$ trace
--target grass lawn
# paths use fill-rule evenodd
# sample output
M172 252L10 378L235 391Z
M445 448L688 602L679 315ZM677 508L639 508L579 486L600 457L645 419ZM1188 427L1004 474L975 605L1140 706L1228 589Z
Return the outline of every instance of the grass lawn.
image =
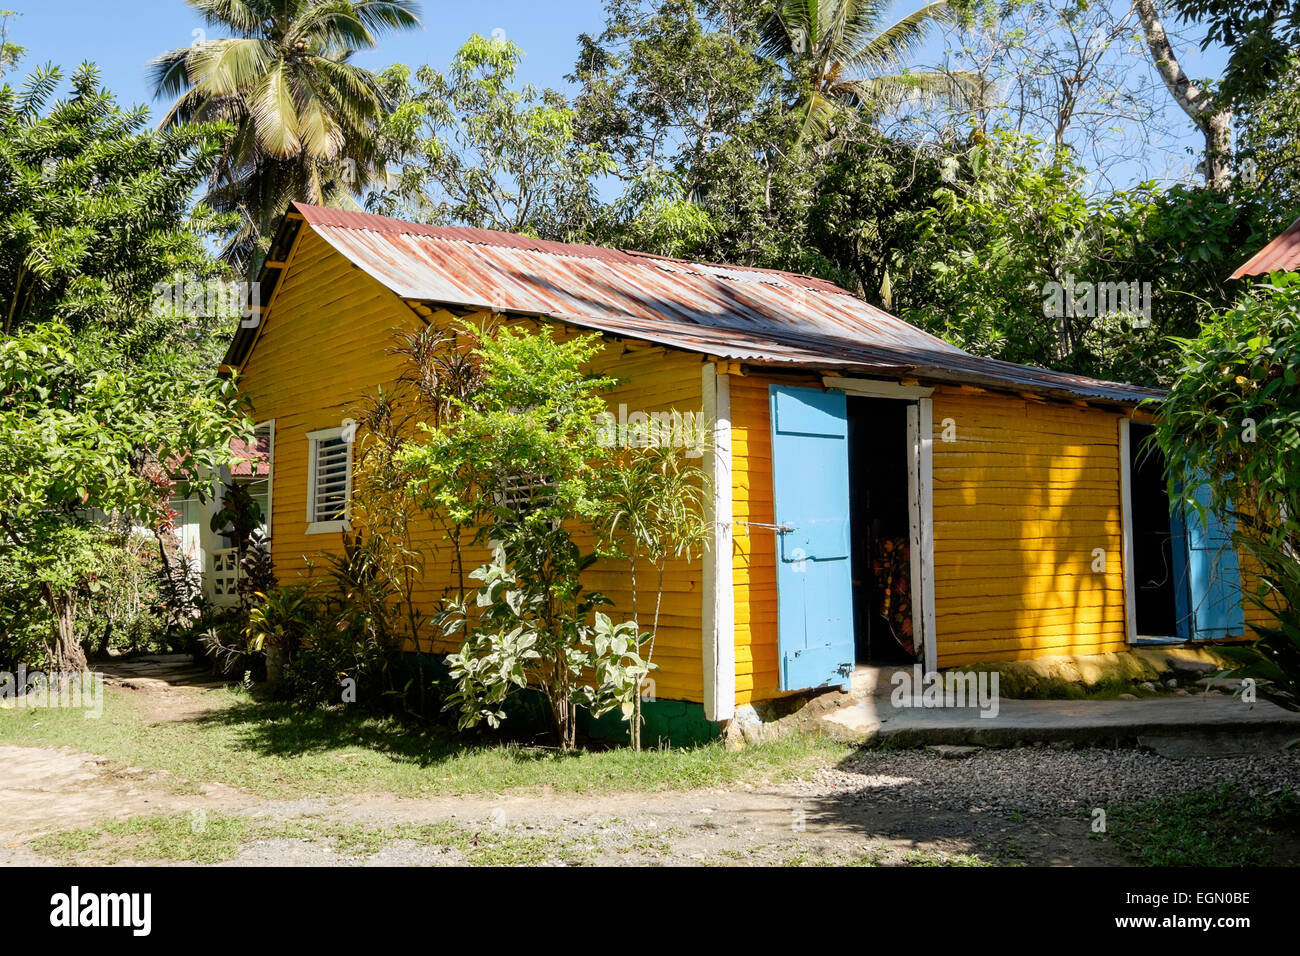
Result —
M1233 783L1219 787L1107 811L1107 833L1131 859L1143 866L1271 866L1287 858L1300 842L1300 800L1293 791L1259 799L1247 799L1236 792Z
M722 786L739 781L782 780L844 758L849 747L800 734L733 753L719 743L690 748L635 752L622 748L566 754L548 748L459 737L443 729L418 727L390 718L370 716L355 710L303 710L285 704L257 702L238 688L203 691L212 710L182 719L150 720L138 693L107 687L103 717L88 720L79 710L0 709L0 743L36 747L66 747L107 757L120 765L167 771L176 792L196 792L203 783L219 782L263 796L280 798L331 793L382 791L404 796L498 793L512 788L547 787L557 792L656 791Z
M197 827L191 814L163 814L106 821L96 826L58 832L32 840L31 848L53 861L81 865L111 865L128 862L214 864L231 860L248 844L261 840L294 840L321 843L343 857L363 858L399 841L453 856L456 862L482 866L539 865L554 861L574 866L588 861L595 850L595 838L565 839L550 833L523 834L504 829L466 827L448 822L375 826L306 819L270 821L223 813L208 813Z

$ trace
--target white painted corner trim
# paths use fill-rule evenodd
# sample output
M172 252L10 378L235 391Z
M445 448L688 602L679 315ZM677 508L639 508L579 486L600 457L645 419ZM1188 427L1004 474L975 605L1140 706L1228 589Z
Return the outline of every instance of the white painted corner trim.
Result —
M923 624L923 658L925 668L930 671L937 671L937 645L935 599L935 577L933 499L933 455L934 433L932 399L922 396L917 403L919 440L917 444L919 480L918 495L921 553L921 571L919 585Z
M1136 598L1134 556L1134 536L1132 506L1131 443L1131 420L1121 417L1118 421L1119 429L1119 460L1122 525L1122 556L1124 579L1126 638L1129 645L1136 641Z
M729 376L719 373L715 363L704 363L702 374L702 412L711 440L707 443L704 464L712 492L706 497L705 519L713 530L704 554L702 616L703 696L706 719L713 721L728 721L735 715L736 681L733 572L733 517L731 420Z

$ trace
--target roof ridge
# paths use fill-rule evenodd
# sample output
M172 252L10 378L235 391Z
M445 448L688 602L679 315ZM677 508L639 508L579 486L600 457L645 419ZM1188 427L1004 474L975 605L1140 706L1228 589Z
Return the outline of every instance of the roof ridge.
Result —
M783 277L805 287L834 294L853 295L849 291L828 280L792 271L726 263L718 263L667 256L644 251L543 239L510 232L467 226L438 226L369 213L335 209L295 201L294 205L310 225L338 228L367 229L371 231L417 236L443 241L488 245L498 248L512 248L565 257L630 264L639 260L649 260L688 267L728 270Z

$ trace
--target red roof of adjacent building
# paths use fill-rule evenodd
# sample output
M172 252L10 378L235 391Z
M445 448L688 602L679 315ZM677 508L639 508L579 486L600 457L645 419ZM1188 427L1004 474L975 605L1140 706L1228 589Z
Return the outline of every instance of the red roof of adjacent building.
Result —
M1300 218L1231 275L1234 280L1248 276L1267 275L1275 271L1300 271Z
M251 445L241 439L232 439L230 447L232 460L231 471L232 477L268 477L270 467L270 436L265 434L255 436L255 442Z

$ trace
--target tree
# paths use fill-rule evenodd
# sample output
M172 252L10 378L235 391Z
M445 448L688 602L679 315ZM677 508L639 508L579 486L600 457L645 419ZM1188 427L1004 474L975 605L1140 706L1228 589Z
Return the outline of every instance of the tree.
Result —
M763 25L760 52L775 59L802 82L805 121L802 136L816 132L817 138L846 123L855 109L872 116L918 99L936 99L952 103L983 98L982 80L970 73L907 69L908 61L936 25L952 20L954 12L947 0L936 0L886 27L884 17L890 0L780 0Z
M21 60L25 52L24 48L10 40L9 19L19 15L14 11L0 9L0 77Z
M924 286L909 289L907 276L925 270L925 264L914 252L925 237L935 191L943 186L944 165L942 152L866 129L823 162L813 198L807 213L806 242L832 265L815 271L888 310L905 305L920 306L927 293ZM894 291L901 277L905 288L901 299ZM949 168L956 169L954 155Z
M581 87L576 99L579 141L607 149L616 159L615 175L629 188L655 194L665 175L673 178L673 200L696 201L703 186L701 164L717 145L763 110L772 94L785 85L777 67L754 56L758 37L752 6L732 0L608 0L606 29L597 37L579 36L580 54L570 79Z
M1182 20L1207 26L1201 49L1220 43L1231 50L1221 89L1224 98L1238 105L1243 105L1281 88L1278 82L1286 72L1287 63L1300 47L1300 6L1280 0L1171 0L1171 5Z
M1195 82L1187 75L1180 64L1153 0L1133 0L1133 6L1142 22L1151 56L1176 103L1189 117L1204 137L1205 149L1201 166L1207 185L1217 189L1226 188L1230 177L1229 165L1232 142L1232 113L1229 107L1204 84Z
M0 88L0 315L6 335L57 317L75 331L99 324L116 337L116 347L142 349L160 334L149 307L133 308L150 300L154 286L179 274L207 280L223 272L204 251L201 231L215 222L203 206L189 214L190 197L217 159L224 128L213 124L177 125L157 133L148 129L148 112L143 106L124 111L100 84L97 68L85 63L71 77L71 96L51 104L63 78L58 67L38 68L20 89Z
M1086 262L1088 245L1084 238L1092 224L1092 210L1081 187L1083 177L1068 154L1044 161L1040 144L1026 137L998 131L978 137L961 162L946 164L928 207L917 220L915 243L903 259L892 287L901 316L973 352L1022 363L1071 368L1084 346L1088 323L1084 316L1064 313L1045 322L1043 283L1064 282Z
M242 425L233 383L208 377L186 380L171 368L156 366L104 366L92 349L78 349L68 328L52 321L0 340L0 459L7 464L0 478L0 563L11 576L2 589L26 594L28 608L41 604L53 623L48 657L61 672L85 667L85 657L74 629L78 597L95 571L101 524L96 515L124 514L153 525L170 496L172 472L195 475L224 461L230 441Z
M348 61L356 51L374 49L381 34L418 27L419 5L412 0L187 0L209 26L229 31L230 37L200 40L190 47L172 50L151 61L148 71L158 97L176 98L162 122L164 128L197 120L226 122L235 127L210 184L206 200L217 210L239 212L242 221L223 253L228 260L247 268L291 199L345 206L354 203L352 196L383 170L383 159L376 150L374 127L383 118L387 105L376 76Z
M612 450L601 442L601 414L606 408L598 393L612 387L615 380L583 371L600 346L598 336L584 335L557 343L549 331L531 332L505 326L489 334L466 326L457 333L473 341L474 361L482 369L474 388L451 400L446 415L420 425L419 433L398 455L407 474L407 490L440 525L457 536L468 527L479 541L496 542L495 558L469 575L482 583L472 604L462 595L451 595L451 604L468 620L460 650L447 659L456 686L447 704L460 712L461 726L501 722L505 697L528 686L539 689L548 702L562 747L573 749L579 708L598 716L617 707L629 719L635 711L635 698L648 667L639 652L644 638L630 621L616 624L597 609L609 600L582 587L581 574L596 558L578 548L579 529L597 523L604 507ZM435 347L456 349L455 341L443 339Z
M1238 107L1237 173L1241 186L1238 195L1244 199L1264 205L1264 241L1280 232L1300 215L1300 57L1292 56L1274 89L1261 98Z
M231 385L213 377L218 344L240 316L176 303L160 308L156 287L177 283L198 288L228 272L204 250L204 231L215 221L203 206L189 210L190 197L217 160L221 127L197 123L154 132L145 109L122 110L86 64L71 77L71 95L52 104L61 73L52 66L36 71L19 90L0 89L0 276L5 320L0 342L0 526L0 602L49 625L48 657L62 670L85 663L75 628L78 610L111 543L104 530L107 520L162 529L174 478L189 481L227 452L230 437L242 424Z
M973 122L978 130L1009 129L1045 142L1050 156L1068 148L1076 161L1091 170L1096 190L1110 184L1111 171L1117 167L1128 177L1135 162L1164 165L1168 160L1158 151L1168 130L1160 106L1162 83L1149 61L1140 23L1128 2L1077 0L951 0L960 18L947 29L946 59L984 78L985 94L982 101L962 110L919 111L903 120L935 126L941 142L950 123L960 130Z
M651 668L660 619L666 567L669 558L690 560L706 548L711 530L704 516L708 482L703 469L685 458L684 450L650 440L648 435L637 435L611 471L603 511L597 530L606 550L627 562L630 577L632 634L642 633L638 580L638 573L644 560L654 574L654 603L643 660ZM630 739L634 750L641 750L642 704L646 693L638 692L629 721Z
M803 243L804 220L814 184L814 168L791 147L799 131L796 84L756 51L760 36L753 6L730 1L664 0L657 2L613 1L607 4L608 22L599 37L580 36L581 52L571 79L582 86L575 100L578 140L608 150L615 160L614 176L623 187L621 194L598 211L588 230L591 242L681 257L820 272L827 263Z
M399 212L426 222L460 224L526 234L563 241L575 241L593 217L597 206L595 178L612 170L612 159L600 148L575 142L575 113L562 94L552 90L538 91L533 87L511 88L523 52L511 42L474 35L458 50L446 75L426 66L415 72L414 83L406 67L393 68L383 78L395 107L385 127L389 151L400 158L396 184L373 195L369 204L387 213Z

